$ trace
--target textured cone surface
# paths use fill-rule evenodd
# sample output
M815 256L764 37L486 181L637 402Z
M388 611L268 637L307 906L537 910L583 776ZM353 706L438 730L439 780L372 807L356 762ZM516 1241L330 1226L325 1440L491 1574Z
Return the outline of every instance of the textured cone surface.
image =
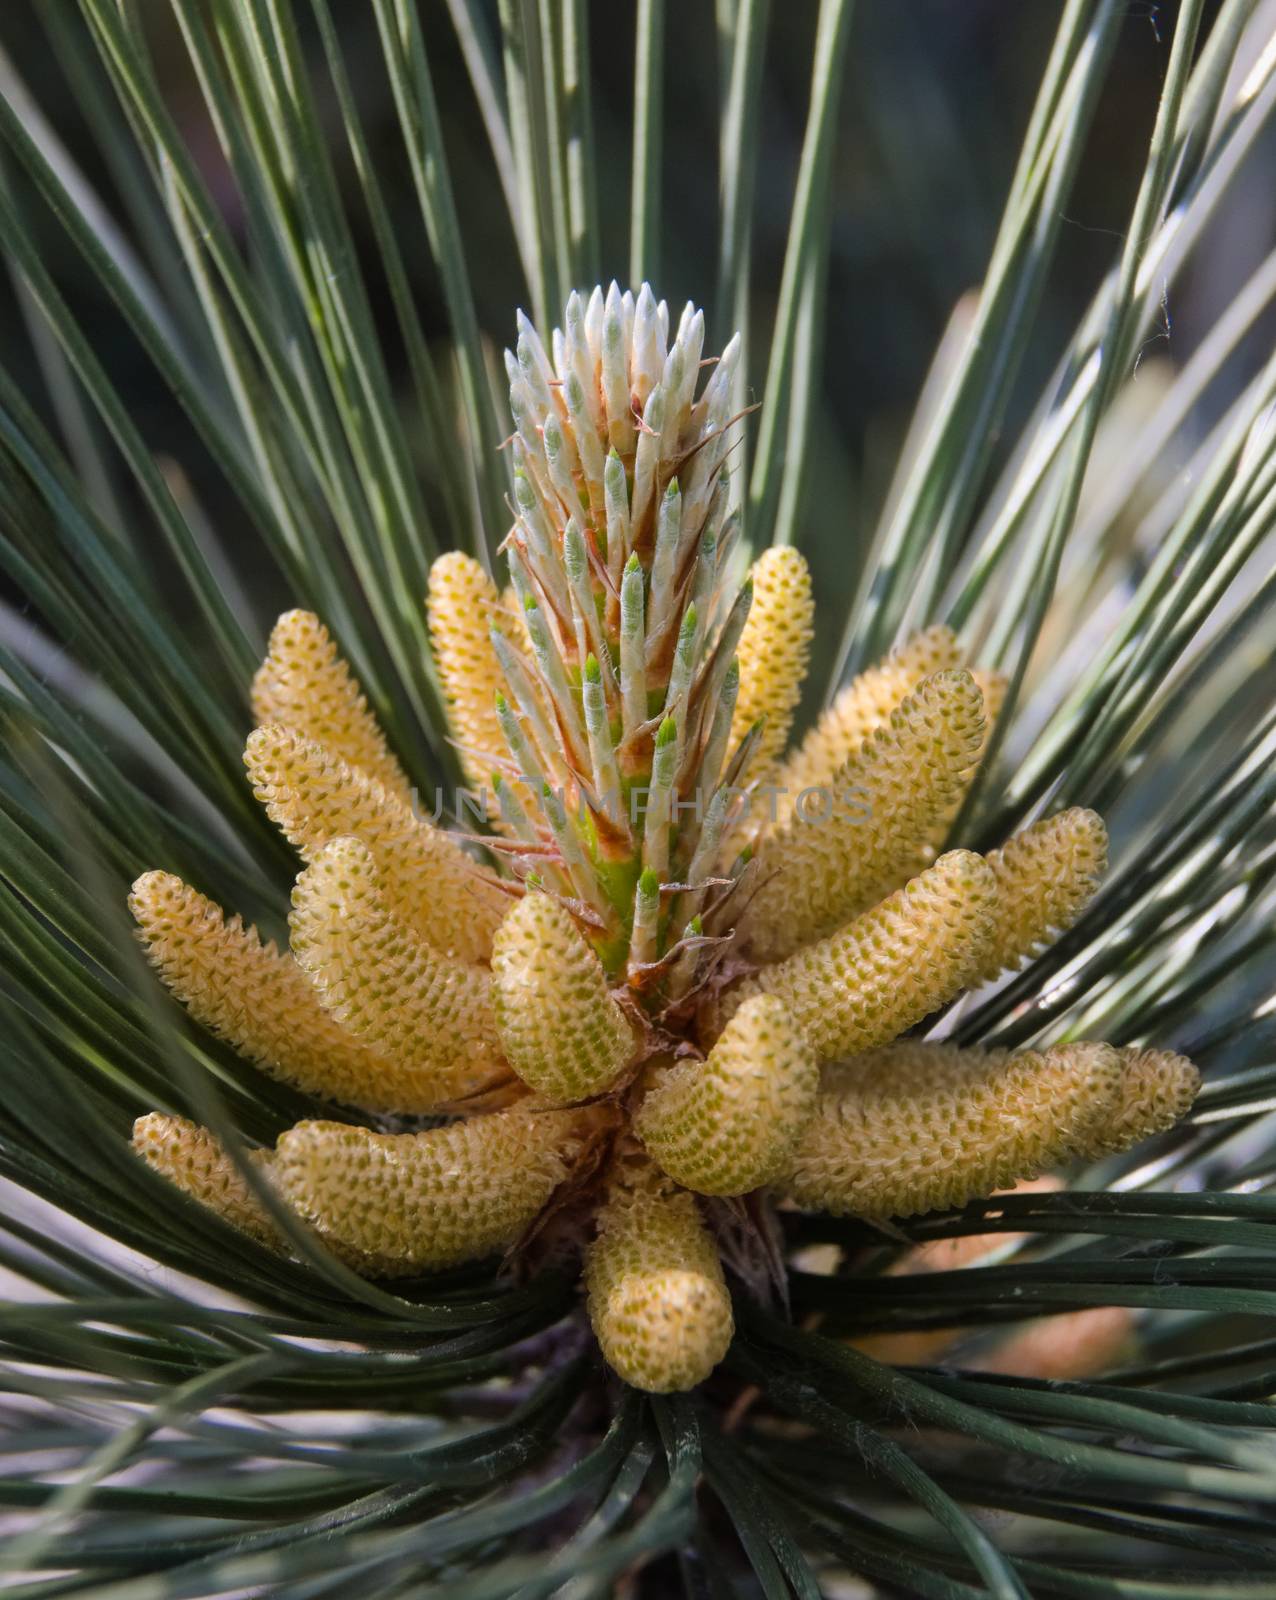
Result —
M996 670L972 667L971 672L984 702L985 732L985 745L1003 710L1009 685L1006 675Z
M1097 1154L1121 1093L1122 1059L1117 1051L1103 1044L1075 1044L1011 1055L912 1042L884 1049L834 1072L799 1149L793 1170L781 1187L801 1208L876 1218L902 1217L960 1205L1046 1171L1075 1156Z
M437 951L470 961L487 959L493 933L508 902L446 833L419 819L389 792L317 745L276 724L258 728L249 738L244 759L258 800L307 862L335 837L356 836L373 851L391 908Z
M132 1131L132 1146L154 1171L243 1233L272 1248L282 1249L282 1241L274 1224L227 1153L209 1131L185 1119L156 1112L137 1118ZM249 1160L256 1166L267 1167L271 1159L266 1151L250 1151Z
M749 944L757 959L776 960L827 934L890 890L917 860L918 845L951 802L976 759L983 736L982 696L968 672L944 672L926 679L837 773L817 812L805 813L801 799L790 823L767 839L757 857L761 886L749 906L745 921Z
M754 585L752 606L739 643L740 689L730 733L733 747L758 719L766 718L756 757L756 771L766 771L784 751L807 671L814 616L810 571L804 558L790 545L766 549L750 569Z
M1103 1141L1095 1150L1095 1154L1121 1151L1152 1135L1172 1128L1190 1111L1200 1087L1200 1072L1189 1059L1169 1051L1128 1046L1119 1052L1123 1067L1120 1101L1110 1122L1102 1131Z
M491 625L498 622L514 642L520 638L522 623L517 630L493 582L476 560L455 550L438 558L430 567L427 606L430 639L445 698L449 727L459 747L463 771L476 788L488 783L493 764L504 753L504 742L494 708L496 692L505 686L490 638Z
M984 733L974 764L961 780L949 803L944 807L925 833L913 870L918 870L931 862L947 842L971 783L984 757L995 726L1003 708L1008 688L1008 679L999 672L971 667L971 674L983 700Z
M344 838L326 845L299 877L293 891L292 946L298 963L310 978L323 1005L345 1030L375 1049L389 1069L386 1092L399 1112L423 1113L488 1087L503 1075L487 970L437 954L388 908L371 851L357 839Z
M282 1254L290 1253L290 1242L279 1230L211 1131L181 1118L151 1112L134 1123L133 1146L149 1165L174 1185L250 1237ZM368 1276L392 1276L415 1272L416 1267L393 1258L373 1256L344 1244L322 1228L299 1219L329 1251L351 1268ZM275 1155L265 1150L249 1150L248 1161L274 1182Z
M821 1060L833 1060L886 1044L952 999L969 981L986 949L994 881L986 862L969 851L949 852L907 885L833 935L774 965L764 967L727 994L718 1011L733 1012L750 994L767 993L782 999Z
M714 1195L740 1195L768 1184L788 1168L799 1140L814 1112L820 1076L813 1052L782 1002L765 994L746 1001L730 1022L705 1061L685 1061L663 1071L643 1103L634 1126L651 1156L675 1181L696 1192Z
M398 1069L344 1029L324 1008L307 977L290 955L281 954L235 917L227 919L221 909L172 875L152 871L135 883L129 902L150 959L165 983L198 1022L226 1041L268 1075L310 1094L375 1111L411 1110L401 1101L407 1082Z
M988 980L1036 955L1076 921L1095 893L1107 862L1107 832L1101 819L1091 811L1076 807L1031 825L986 858L996 880L992 938L987 958L976 977Z
M493 952L493 994L500 1037L509 1063L528 1086L556 1103L572 1103L611 1088L627 1064L633 1049L631 1030L622 1011L609 994L604 969L565 909L545 894L530 893L510 910L497 934Z
M860 674L840 692L781 768L777 781L781 789L777 813L780 821L786 820L799 794L809 788L829 787L841 766L858 752L865 740L888 723L892 713L927 677L939 672L959 669L963 664L962 651L951 629L938 624L914 636L882 662Z
M645 1180L615 1187L600 1215L598 1236L587 1252L585 1276L589 1317L605 1359L624 1381L649 1393L688 1391L707 1378L725 1354L733 1333L733 1317L717 1248L701 1218L693 1197L648 1176Z
M315 743L381 785L404 804L410 800L410 788L358 686L324 626L314 614L295 609L282 615L272 631L268 652L252 683L252 706L257 725L278 724Z
M577 1113L516 1109L479 1116L421 1133L381 1134L359 1127L324 1121L303 1122L279 1137L274 1171L281 1190L302 1216L345 1246L375 1257L390 1258L419 1269L440 1268L511 1246L536 1217L567 1173L584 1128Z

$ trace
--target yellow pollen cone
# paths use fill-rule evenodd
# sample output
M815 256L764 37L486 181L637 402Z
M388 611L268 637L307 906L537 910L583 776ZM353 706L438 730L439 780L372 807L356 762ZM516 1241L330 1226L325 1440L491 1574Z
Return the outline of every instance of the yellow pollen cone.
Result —
M157 1172L189 1196L256 1241L284 1255L291 1251L290 1241L277 1226L212 1132L183 1118L153 1112L136 1120L133 1131L132 1147ZM410 1275L420 1270L414 1265L395 1258L372 1255L348 1246L318 1226L298 1219L340 1261L367 1277ZM251 1165L275 1183L275 1157L272 1151L257 1149L246 1152Z
M308 1093L371 1111L421 1109L411 1077L347 1031L325 1010L314 988L291 955L280 953L237 917L227 918L219 907L170 874L151 871L135 882L129 902L149 958L164 982L198 1022L223 1039L270 1076Z
M851 1063L832 1076L782 1189L802 1208L879 1218L901 1217L960 1205L1056 1167L1074 1156L1094 1153L1120 1094L1122 1063L1117 1051L1103 1044L1066 1045L1042 1052L985 1052L940 1045L900 1044Z
M497 622L514 642L520 635L491 578L475 559L456 550L439 557L430 568L427 598L427 617L431 643L444 695L450 731L460 747L459 757L468 782L480 788L489 782L493 766L504 756L505 744L494 709L496 692L506 687L490 639L490 627Z
M752 566L753 603L737 648L740 671L740 687L730 735L733 746L759 718L767 719L755 759L758 771L765 771L784 751L807 671L814 616L810 571L804 558L792 545L767 548Z
M319 745L381 785L404 804L410 801L410 787L363 695L322 622L310 612L295 610L282 614L272 631L268 652L252 683L252 703L256 724L276 723Z
M1031 825L986 857L997 881L992 938L988 955L977 977L988 980L1036 955L1077 920L1095 893L1107 862L1107 832L1101 819L1091 811L1075 807Z
M1095 1153L1121 1151L1154 1134L1167 1131L1183 1119L1190 1110L1200 1089L1200 1072L1189 1059L1170 1051L1132 1046L1119 1050L1123 1066L1120 1101L1110 1122L1103 1130L1103 1142Z
M889 892L917 859L918 845L957 792L976 759L983 735L982 697L969 673L943 672L926 679L839 770L829 787L807 798L819 808L807 809L799 796L792 820L763 843L758 858L759 887L743 920L751 950L758 959L775 960L832 931Z
M341 838L325 846L296 881L291 919L293 953L331 1015L351 1034L364 1041L392 1066L400 1112L425 1112L480 1091L504 1076L487 971L438 954L389 910L371 850L357 839Z
M971 667L971 675L983 699L984 733L974 764L961 780L953 797L926 831L913 871L929 864L945 845L970 785L984 758L996 722L1003 708L1008 687L1008 679L999 672Z
M183 1118L154 1112L136 1119L132 1135L133 1148L151 1168L232 1226L270 1248L282 1249L280 1233L230 1157L209 1131ZM248 1153L253 1166L268 1169L271 1159L269 1151L254 1150Z
M275 724L255 729L248 740L244 759L258 800L307 862L334 838L353 835L373 850L391 907L435 949L465 961L485 960L490 951L491 936L509 902L447 834L421 818L382 787L318 746Z
M585 1127L579 1113L513 1108L417 1133L379 1134L365 1128L324 1121L303 1122L279 1137L274 1168L277 1185L298 1213L342 1245L373 1257L391 1258L422 1270L444 1267L511 1247L537 1216L568 1171Z
M860 674L839 693L782 766L776 780L782 791L778 804L778 821L786 821L798 794L808 789L829 786L842 765L857 753L865 740L888 722L893 711L928 677L938 672L960 669L964 664L962 651L951 629L937 624L917 634L880 663Z
M761 995L748 999L730 1021L705 1061L684 1061L662 1071L638 1112L634 1127L654 1161L680 1184L701 1194L740 1195L770 1183L784 1171L815 1108L820 1073L810 1047L783 1003L773 996Z
M493 993L499 1035L509 1063L528 1086L555 1103L573 1103L611 1088L628 1063L634 1046L631 1028L609 991L602 966L565 909L546 894L532 891L512 907L497 933L492 953Z
M684 1392L706 1379L727 1351L733 1332L733 1316L717 1248L702 1220L694 1198L649 1175L636 1182L617 1184L600 1214L598 1236L587 1251L585 1274L589 1318L605 1359L624 1381L650 1393Z
M718 1008L718 1024L750 994L770 993L782 999L821 1060L834 1060L887 1043L948 1002L968 984L987 948L994 881L986 862L970 851L951 851L902 888L834 934L776 964L764 967L726 994Z

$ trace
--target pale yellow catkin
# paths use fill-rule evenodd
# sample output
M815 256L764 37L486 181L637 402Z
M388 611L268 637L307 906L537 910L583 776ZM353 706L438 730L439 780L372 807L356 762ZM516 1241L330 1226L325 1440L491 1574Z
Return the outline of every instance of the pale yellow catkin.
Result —
M439 557L430 567L427 597L427 618L432 649L444 697L450 730L457 743L462 767L469 782L479 788L489 783L493 769L505 754L505 744L495 712L495 696L506 688L489 633L494 622L516 641L522 630L521 622L516 625L490 577L476 559L454 550Z
M1111 1118L1102 1130L1102 1142L1093 1153L1120 1152L1154 1134L1167 1131L1181 1121L1190 1110L1200 1089L1200 1072L1188 1058L1167 1050L1131 1046L1120 1049L1122 1065L1121 1096Z
M841 766L857 753L866 738L889 721L890 715L925 678L942 671L959 669L964 663L960 647L951 629L937 624L913 636L883 661L862 673L837 695L799 745L786 759L775 780L781 791L776 812L780 822L786 821L798 794L810 789L829 786Z
M281 615L272 631L267 654L252 683L252 705L256 724L279 724L312 741L377 782L404 804L410 802L410 787L362 693L322 622L312 613L294 609Z
M834 934L774 965L766 966L736 986L705 1018L711 1032L751 994L769 993L782 999L822 1060L834 1060L887 1043L949 1001L966 986L985 953L995 881L986 863L971 851L948 852L902 888Z
M270 1248L282 1249L282 1240L276 1226L234 1162L210 1132L185 1118L153 1112L136 1119L132 1132L132 1147L153 1169L189 1197L199 1202L232 1226ZM250 1150L247 1160L264 1171L272 1160L268 1151Z
M413 1109L403 1101L411 1086L397 1067L346 1031L326 1012L312 986L291 955L280 953L237 917L227 918L219 907L171 874L151 871L136 881L129 899L148 957L165 983L198 1022L223 1039L270 1076L310 1094L373 1111Z
M957 1206L1101 1149L1107 1122L1120 1099L1123 1064L1118 1052L1106 1044L1075 1044L1011 1055L937 1045L905 1043L878 1052L837 1072L822 1097L782 1190L802 1208L877 1218L900 1217Z
M732 746L762 717L766 722L754 758L753 772L765 772L784 751L807 670L814 618L811 578L805 558L791 545L767 548L752 566L753 601L737 650L740 672L740 686L731 729Z
M635 1119L635 1129L650 1155L667 1174L688 1189L707 1195L737 1196L764 1186L785 1171L801 1136L814 1113L820 1071L809 1045L783 1003L773 996L761 995L748 999L730 1021L705 1061L685 1060L661 1071L644 1100Z
M1077 920L1096 891L1107 862L1107 832L1101 819L1092 811L1075 807L1031 825L986 858L995 876L997 889L993 915L993 931L989 952L976 978L988 980L1036 955Z
M323 1005L348 1032L373 1047L391 1067L397 1111L423 1113L479 1092L505 1077L486 969L438 954L389 909L372 852L358 839L338 838L323 848L298 878L292 894L291 941L296 960L311 980Z
M947 808L976 759L983 737L982 697L969 672L939 672L924 680L836 773L831 784L808 798L819 805L807 811L800 796L791 822L763 841L756 867L760 884L742 920L743 937L757 960L774 961L831 932L898 885L936 819Z
M490 952L491 937L509 901L445 832L418 816L376 782L285 727L272 724L257 728L249 737L244 758L256 796L306 862L334 838L356 836L373 851L391 907L434 949L462 960L485 960Z
M419 1133L381 1134L359 1127L324 1121L302 1122L278 1140L274 1172L279 1189L299 1213L340 1244L375 1258L391 1258L417 1270L439 1268L510 1248L537 1217L568 1172L587 1130L581 1113L515 1108L470 1118Z
M153 1112L135 1121L132 1146L156 1172L240 1231L281 1254L291 1253L291 1243L278 1227L220 1143L210 1131L183 1118ZM415 1266L390 1257L373 1256L345 1245L323 1229L298 1218L298 1222L342 1262L366 1276L399 1276L416 1272ZM248 1162L274 1184L275 1156L271 1150L253 1149L246 1151Z
M588 1314L604 1358L625 1382L650 1393L688 1391L707 1378L727 1351L734 1329L732 1311L717 1248L691 1195L650 1174L615 1184L598 1218L598 1234L586 1253L585 1274Z
M971 674L983 700L984 734L974 763L958 785L955 793L925 833L913 869L919 870L933 860L946 844L970 785L983 760L996 723L1002 712L1008 688L1008 681L1004 674L991 670L971 667Z
M603 967L562 904L542 892L530 892L510 909L495 938L492 961L494 1004L499 1035L507 1060L526 1085L560 1105L582 1100L613 1087L633 1053L633 1033L620 1007L610 995Z

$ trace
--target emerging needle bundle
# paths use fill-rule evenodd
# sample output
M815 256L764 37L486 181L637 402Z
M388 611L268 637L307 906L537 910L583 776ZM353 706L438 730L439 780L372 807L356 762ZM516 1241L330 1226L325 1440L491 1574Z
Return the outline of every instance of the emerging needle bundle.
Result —
M255 792L306 862L293 894L291 953L281 953L174 878L151 872L136 884L131 904L153 963L194 1015L273 1077L364 1112L447 1117L438 1125L383 1133L336 1121L303 1122L251 1159L282 1200L341 1257L369 1275L408 1275L501 1250L531 1263L545 1213L583 1259L588 1311L605 1357L625 1380L652 1391L684 1389L706 1378L730 1342L732 1321L713 1200L766 1192L804 1207L882 1219L955 1204L1170 1127L1193 1101L1196 1070L1179 1056L1077 1043L1010 1055L901 1038L967 988L1023 964L1076 919L1096 889L1107 843L1099 817L1077 809L1038 821L989 857L942 848L1001 700L998 679L969 671L952 633L931 627L849 686L786 760L812 629L811 579L795 550L767 550L741 585L732 582L738 528L726 472L736 340L715 364L703 360L703 315L688 305L676 327L646 287L637 295L572 295L548 353L525 320L508 357L516 518L505 542L513 588L504 598L477 562L453 553L434 566L427 606L437 665L467 776L491 781L500 830L488 868L414 811L405 778L319 620L297 611L280 619L256 682L246 761ZM137 1123L137 1150L179 1187L266 1242L287 1244L234 1163L201 1128L154 1114ZM750 784L766 785L776 804L741 817Z

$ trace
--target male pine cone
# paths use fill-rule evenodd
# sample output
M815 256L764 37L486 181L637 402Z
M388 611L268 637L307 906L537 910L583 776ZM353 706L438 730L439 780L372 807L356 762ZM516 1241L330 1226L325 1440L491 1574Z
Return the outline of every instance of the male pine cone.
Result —
M288 1252L300 1229L367 1276L407 1276L493 1253L532 1271L545 1227L581 1262L587 1311L605 1359L624 1380L655 1392L690 1388L713 1371L733 1333L728 1275L739 1240L714 1233L722 1202L772 1194L792 1204L883 1220L962 1201L1168 1128L1192 1103L1196 1069L1171 1053L1075 1043L1009 1054L917 1040L917 1031L962 992L1034 957L1084 913L1104 867L1107 835L1094 813L1076 809L1037 821L988 857L943 847L1002 701L999 677L972 669L950 631L933 626L853 682L786 756L814 626L810 574L795 549L764 551L742 584L733 580L740 527L727 481L736 339L716 364L703 361L704 317L612 289L572 297L548 350L524 318L509 354L514 524L504 532L511 586L503 595L475 560L452 552L431 570L427 620L454 741L470 783L493 781L501 839L484 858L414 811L408 779L322 622L304 611L281 617L252 688L256 727L244 754L254 792L300 855L286 954L165 872L139 878L130 901L151 962L193 1017L274 1078L339 1109L284 1132L273 1151L223 1146L196 1124L154 1113L137 1122L135 1148L166 1180L269 1248ZM866 796L868 818L804 814L801 792ZM754 782L779 789L775 817L737 817L732 802ZM290 1232L259 1199L264 1183L294 1220ZM381 1118L382 1132L341 1117L340 1107Z

